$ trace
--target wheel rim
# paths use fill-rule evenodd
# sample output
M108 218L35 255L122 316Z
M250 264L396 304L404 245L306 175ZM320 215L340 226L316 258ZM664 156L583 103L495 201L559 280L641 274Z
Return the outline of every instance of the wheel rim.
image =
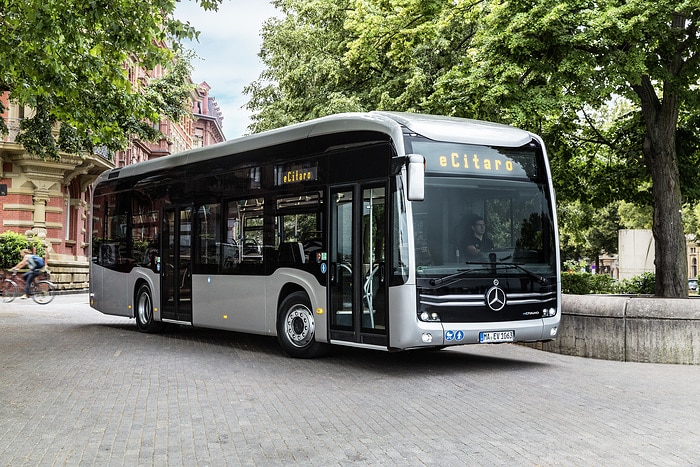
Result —
M51 290L48 284L42 283L37 284L35 283L32 288L33 298L36 303L43 304L49 303L52 299Z
M137 308L138 318L139 316L139 322L143 324L147 324L150 322L152 315L152 310L150 296L146 293L142 293L139 297Z
M15 293L12 284L8 281L4 281L3 280L1 294L2 292L2 301L6 303L11 302L14 298Z
M295 347L305 347L313 341L315 330L315 324L312 312L307 306L297 304L293 306L287 313L285 321L285 332L288 339Z

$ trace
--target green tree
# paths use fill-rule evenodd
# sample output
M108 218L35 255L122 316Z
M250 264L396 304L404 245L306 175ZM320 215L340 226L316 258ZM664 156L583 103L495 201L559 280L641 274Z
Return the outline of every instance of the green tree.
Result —
M257 114L255 131L340 110L411 110L477 118L514 124L540 133L547 140L560 199L589 199L598 207L620 199L653 206L657 295L687 297L685 241L681 219L681 203L698 193L698 124L700 61L700 10L696 0L626 1L494 0L479 2L460 0L348 0L337 7L328 0L276 0L275 5L287 16L267 24L261 55L267 68L259 80L246 90L252 97L249 108ZM294 80L287 79L285 70L293 71Z
M184 113L184 108L171 105L173 101L183 102L189 91L183 89L182 83L172 83L171 78L148 82L145 94L132 89L125 66L127 62L150 70L160 63L173 72L173 77L182 78L181 68L189 62L180 52L180 41L197 37L197 33L190 25L172 18L177 0L96 0L88 2L81 0L0 0L0 93L9 91L12 101L36 109L36 115L22 123L20 140L28 151L46 158L58 158L59 149L91 149L96 146L104 146L112 150L124 148L130 135L150 140L156 135L148 121L158 121L161 115L177 119ZM56 142L51 134L51 125L58 121L66 127L63 138ZM204 9L216 9L221 0L197 0ZM0 133L8 130L0 120Z
M263 41L260 56L266 67L259 78L243 91L251 97L246 107L253 112L251 132L257 132L333 113L348 111L386 110L431 111L429 101L437 82L465 51L475 28L470 9L444 0L343 0L337 3L326 0L276 0L272 2L283 15L267 22L263 29Z
M700 204L686 204L683 208L683 216L686 234L690 235L694 237L696 243L700 242Z
M598 109L616 96L622 96L639 109L636 127L631 119L630 139L651 179L651 196L654 209L653 232L655 240L656 295L672 297L687 297L685 241L681 219L682 195L677 135L681 113L696 112L698 101L697 85L700 74L700 36L698 29L700 10L696 1L575 1L539 0L535 2L503 1L491 3L484 18L483 28L473 42L475 53L466 59L462 69L454 74L476 84L468 87L482 89L489 88L493 105L508 108L516 121L547 127L546 118L566 128L574 124L577 129L587 105ZM615 151L616 157L635 166L634 153Z
M649 206L644 205L642 206L623 201L618 204L617 210L620 218L621 227L627 229L651 229L653 217L653 209Z
M343 71L343 59L346 41L346 33L343 28L349 6L349 1L331 2L324 0L273 0L274 6L284 14L280 19L276 17L267 21L262 30L263 44L259 54L266 67L261 76L243 91L252 97L245 107L254 111L250 128L251 132L258 132L338 112L363 110L358 92L348 87L347 78Z
M620 217L616 202L602 208L595 208L591 205L580 201L573 202L560 202L557 207L560 232L560 248L564 259L578 260L584 258L588 258L597 262L600 255L604 253L613 254L617 252L617 233L620 228Z

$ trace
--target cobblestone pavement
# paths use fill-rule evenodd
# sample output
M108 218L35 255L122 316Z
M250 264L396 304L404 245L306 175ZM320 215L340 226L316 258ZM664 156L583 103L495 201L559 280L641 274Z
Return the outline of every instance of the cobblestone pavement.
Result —
M60 296L49 306L39 306L28 300L0 305L0 465L204 465L514 465L519 466L700 465L700 367L612 362L556 355L514 345L468 346L446 351L389 353L342 348L324 359L298 360L285 357L273 338L183 327L158 335L139 334L132 320L102 315L88 306L86 294Z

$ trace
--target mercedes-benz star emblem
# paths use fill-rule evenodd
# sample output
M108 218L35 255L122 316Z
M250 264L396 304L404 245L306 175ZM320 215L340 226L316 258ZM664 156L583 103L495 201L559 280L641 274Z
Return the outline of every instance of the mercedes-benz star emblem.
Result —
M506 294L504 290L496 286L494 286L487 291L485 295L485 300L490 309L494 311L501 311L505 306L507 301Z

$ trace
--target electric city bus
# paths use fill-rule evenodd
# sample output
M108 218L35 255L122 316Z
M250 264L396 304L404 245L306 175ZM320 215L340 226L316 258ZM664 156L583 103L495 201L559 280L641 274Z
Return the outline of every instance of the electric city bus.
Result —
M107 171L98 178L93 189L90 283L90 305L103 313L134 318L139 331L159 332L169 323L275 336L288 355L305 358L321 355L331 344L391 351L482 343L546 341L556 337L561 315L560 269L555 201L545 144L537 135L512 127L473 120L406 113L374 112L339 114ZM475 253L467 240L473 236L481 228L481 251Z

